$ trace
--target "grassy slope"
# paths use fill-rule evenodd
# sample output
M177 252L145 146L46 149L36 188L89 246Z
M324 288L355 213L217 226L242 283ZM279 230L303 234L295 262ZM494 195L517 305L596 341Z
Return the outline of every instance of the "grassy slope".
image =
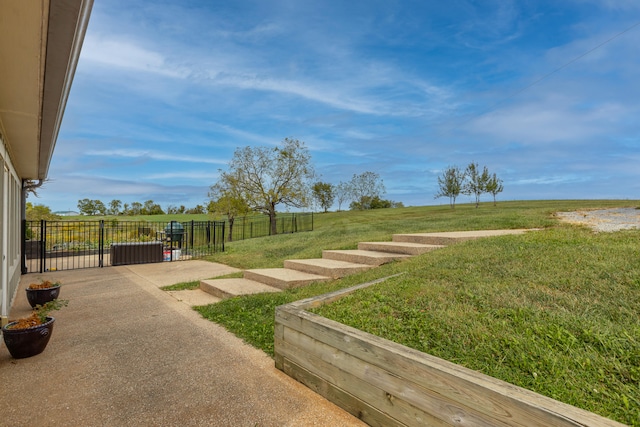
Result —
M269 353L273 354L273 312L277 305L403 271L404 275L317 310L323 315L361 329L631 425L640 425L640 298L639 231L595 234L583 228L559 224L552 216L554 211L613 206L638 206L638 202L604 201L501 202L497 207L486 204L477 209L467 205L451 210L447 207L406 208L364 212L344 212L316 216L315 232L232 243L228 245L228 253L215 255L216 261L242 268L281 267L283 259L319 257L322 249L353 248L359 240L390 240L391 234L400 232L543 227L547 230L522 236L508 236L465 243L335 281L280 293L238 298L198 309L201 313Z
M255 268L282 267L282 261L286 259L320 258L323 249L354 249L359 241L390 241L392 233L404 233L430 231L463 230L530 227L547 227L556 223L549 216L560 206L580 206L585 204L578 202L565 202L561 204L557 202L504 202L497 207L487 204L476 210L472 205L458 205L454 211L447 206L438 206L376 210L360 212L348 211L314 215L314 232L275 236L264 239L255 239L231 243L226 246L225 253L214 256L211 260L244 269ZM597 206L595 202L586 205Z

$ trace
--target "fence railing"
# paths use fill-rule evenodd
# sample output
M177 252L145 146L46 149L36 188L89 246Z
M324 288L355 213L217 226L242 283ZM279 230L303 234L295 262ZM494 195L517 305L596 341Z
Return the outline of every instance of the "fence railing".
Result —
M224 221L206 221L168 222L103 220L97 221L23 221L24 247L23 245L23 273L76 269L117 265L180 260L197 258L224 251L225 237L229 242L273 235L269 217L256 215L236 218L232 230L229 229L229 223ZM276 218L277 234L293 233L313 230L313 213L280 213Z
M265 215L263 216L251 216L235 218L232 228L230 227L230 223L226 221L228 241L236 241L260 237L264 237L272 235L272 231L269 217ZM277 234L293 233L307 231L313 231L313 213L279 213L276 217L276 224Z
M218 252L224 251L225 233L225 223L221 221L158 222L105 220L95 221L23 221L24 244L23 249L23 273L76 269L114 265L169 261L199 258Z

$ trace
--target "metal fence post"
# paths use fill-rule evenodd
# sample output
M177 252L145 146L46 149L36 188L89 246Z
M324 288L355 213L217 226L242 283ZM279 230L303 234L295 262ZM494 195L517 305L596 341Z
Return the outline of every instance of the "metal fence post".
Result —
M39 272L42 273L44 272L46 252L46 220L41 220L40 225L40 234L39 238L40 242L40 252L39 256L40 260Z
M104 257L104 220L100 220L99 229L99 242L98 263L101 269L104 265L104 261L103 263Z
M191 220L191 227L190 244L190 250L193 251L194 245L194 220Z
M221 228L222 232L221 240L222 244L221 251L224 252L225 248L225 229L226 225L224 221L223 220Z
M21 274L26 274L27 272L26 261L26 219L22 220L21 233L22 231L21 237L22 235L21 244Z

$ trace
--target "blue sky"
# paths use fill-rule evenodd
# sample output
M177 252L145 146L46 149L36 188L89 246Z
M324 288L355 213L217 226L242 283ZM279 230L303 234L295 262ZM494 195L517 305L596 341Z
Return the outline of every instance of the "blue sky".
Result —
M207 190L227 165L237 147L278 145L286 136L305 141L321 180L336 184L368 170L379 173L387 189L385 198L413 206L448 203L448 199L434 199L438 177L447 166L476 162L505 181L499 200L595 198L640 198L640 4L637 0L491 1L450 0L446 2L376 0L330 1L295 0L167 1L96 0L46 184L30 202L45 204L55 210L77 210L77 201L84 198L127 202L152 200L162 206L207 204ZM458 202L471 202L465 195Z

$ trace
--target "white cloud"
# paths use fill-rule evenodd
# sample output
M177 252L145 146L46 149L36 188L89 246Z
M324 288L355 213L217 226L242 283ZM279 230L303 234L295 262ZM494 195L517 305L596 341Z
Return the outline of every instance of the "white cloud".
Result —
M138 45L133 41L112 39L89 32L85 38L82 51L82 60L108 67L120 68L136 72L140 71L175 78L185 78L191 74L188 69L170 64L166 57L160 53L143 47Z
M311 2L169 2L161 7L149 0L96 2L51 169L52 176L78 192L129 194L138 199L189 199L206 197L207 186L182 184L212 182L216 171L228 162L235 147L279 144L284 136L306 141L323 180L338 183L366 170L378 171L389 186L403 192L403 200L417 200L404 190L419 194L436 185L436 176L446 165L464 166L474 160L505 177L517 198L535 194L580 197L590 189L574 177L592 178L598 173L604 185L628 191L637 174L637 145L640 85L636 84L639 58L640 27L629 32L535 84L531 84L631 25L629 10L640 8L640 1L576 0L565 3L461 0L454 3L330 2L317 5Z
M219 177L219 173L210 171L177 171L175 172L165 172L149 174L146 175L141 179L150 180L208 180L212 182Z
M472 131L478 134L489 135L498 139L503 142L510 142L515 141L526 144L543 144L556 143L560 141L575 143L580 142L583 138L591 136L598 131L597 127L585 117L563 110L552 109L546 110L533 106L523 106L484 116L476 120L471 126Z
M509 182L509 185L529 185L533 184L538 185L551 185L562 184L577 183L584 182L589 180L588 178L572 175L559 175L557 176L547 176L531 178L523 179L519 179Z
M215 159L195 156L187 156L179 154L157 152L150 150L115 149L117 150L91 150L86 152L85 154L90 156L109 157L140 158L163 161L168 161L194 163L221 164L226 163L226 160Z

